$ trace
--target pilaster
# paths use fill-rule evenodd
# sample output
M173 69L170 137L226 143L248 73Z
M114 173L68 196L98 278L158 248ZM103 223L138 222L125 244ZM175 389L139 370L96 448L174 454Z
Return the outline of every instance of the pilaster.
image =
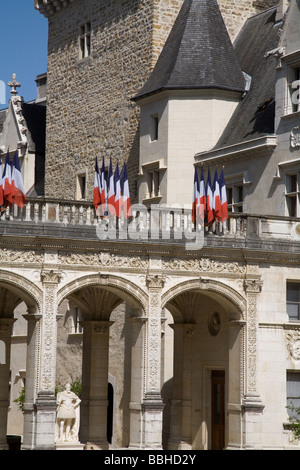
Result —
M8 397L9 397L10 366L10 361L11 339L12 331L15 320L11 318L0 318L0 338L2 354L1 353L0 370L0 438L0 450L8 450L6 434L7 424L7 418L9 403Z
M35 403L36 395L38 384L38 364L39 358L38 356L41 320L42 316L39 314L29 313L22 316L28 321L27 332L27 347L26 370L26 377L25 400L23 407L24 425L22 450L30 450L34 449L35 441L36 412Z
M55 446L56 401L55 394L56 364L57 324L57 288L61 278L60 272L53 270L46 270L41 272L41 279L43 286L43 306L42 317L41 340L40 374L38 380L38 394L36 402L36 414L35 445L35 450L53 450Z
M162 415L164 406L161 396L161 302L161 292L164 285L164 278L160 275L148 275L147 279L148 295L149 299L148 308L148 318L146 340L147 357L146 362L145 390L143 403L144 417L144 448L159 449L162 447Z
M257 297L261 291L263 282L256 278L244 280L244 288L247 295L247 315L245 351L246 355L246 363L245 392L242 405L243 415L243 433L244 439L243 446L246 448L258 448L261 441L261 424L262 414L264 407L259 393L257 381L257 333L258 329L257 306Z

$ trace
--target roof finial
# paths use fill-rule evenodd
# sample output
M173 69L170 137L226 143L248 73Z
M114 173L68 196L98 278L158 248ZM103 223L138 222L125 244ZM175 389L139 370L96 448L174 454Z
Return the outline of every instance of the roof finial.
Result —
M8 86L11 87L11 92L12 96L16 96L17 94L17 89L15 88L21 87L21 85L16 79L16 75L14 72L12 76L12 81L10 82L8 82Z

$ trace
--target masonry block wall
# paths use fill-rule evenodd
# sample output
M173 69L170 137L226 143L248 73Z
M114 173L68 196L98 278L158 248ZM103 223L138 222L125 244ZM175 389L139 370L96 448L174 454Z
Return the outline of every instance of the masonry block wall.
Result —
M107 165L111 156L114 165L127 162L132 200L137 200L136 181L138 172L139 150L139 108L130 100L141 88L153 68L184 0L77 0L68 7L63 8L49 19L47 121L46 171L45 196L63 199L72 199L76 198L77 175L86 175L87 200L92 200L94 172L94 162L96 155L100 160L104 155ZM232 0L218 0L219 4L230 34L233 39L247 17L276 2L272 1ZM80 58L80 34L84 25L91 23L91 52L88 57Z

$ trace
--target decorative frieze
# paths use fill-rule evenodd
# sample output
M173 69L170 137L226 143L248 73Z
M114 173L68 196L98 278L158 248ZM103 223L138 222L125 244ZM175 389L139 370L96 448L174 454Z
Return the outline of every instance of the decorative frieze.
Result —
M221 273L232 274L246 274L246 266L244 263L227 261L222 261L213 259L205 258L187 258L183 259L172 257L174 258L163 257L162 264L162 269L168 271L181 271L207 272L219 274Z
M79 265L90 266L94 266L122 268L147 268L149 264L148 256L141 256L124 254L114 254L110 252L64 252L60 252L58 258L58 263L64 265L68 265L75 266Z
M22 263L31 264L40 264L43 262L44 258L43 252L39 250L14 249L10 248L2 248L0 251L0 264L9 263L15 263L24 264Z

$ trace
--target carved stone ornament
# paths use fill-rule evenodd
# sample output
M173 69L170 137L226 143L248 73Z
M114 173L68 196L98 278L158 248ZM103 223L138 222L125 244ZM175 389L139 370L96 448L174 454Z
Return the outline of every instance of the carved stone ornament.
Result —
M216 336L219 332L221 327L221 318L218 312L214 312L210 314L208 320L208 328L209 332L212 336Z
M300 147L300 126L296 126L298 127L294 127L291 132L291 147L294 148Z
M262 281L255 279L248 279L244 281L244 287L245 291L251 294L256 294L260 293L262 289L263 283Z
M300 331L296 331L292 333L288 333L286 338L287 342L287 348L290 355L293 359L299 361L300 359Z
M63 252L59 254L59 264L65 264L74 266L79 265L107 267L118 268L147 268L149 264L148 257L144 256L126 255L117 255L109 253L101 252L84 253L68 252Z
M41 279L43 283L45 283L58 284L60 281L62 276L60 272L52 270L48 270L50 271L42 271L41 274Z
M165 270L171 270L206 272L222 273L235 274L244 274L246 271L246 265L236 262L225 262L206 258L186 259L172 258L164 257L163 259L162 268Z
M161 288L163 287L165 282L165 278L162 276L155 275L153 276L147 276L146 281L148 287L151 288Z

